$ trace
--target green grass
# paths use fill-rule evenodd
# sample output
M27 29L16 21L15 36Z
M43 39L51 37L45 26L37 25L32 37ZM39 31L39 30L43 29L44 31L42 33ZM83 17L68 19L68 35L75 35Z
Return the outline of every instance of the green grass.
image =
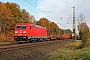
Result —
M51 53L46 56L42 57L41 60L90 60L90 47L85 48L81 49L75 49L81 44L80 41L76 41L78 42L71 43L72 44L68 45L68 47L60 49L57 50ZM73 49L69 48L71 49L67 48L72 46L73 44ZM78 43L78 46L77 44ZM75 44L76 44L76 45L75 46Z
M82 43L82 41L80 40L75 41L77 42L73 42L66 46L66 48L73 50L79 49Z
M76 50L74 51L78 53L79 54L75 54L76 58L74 59L80 59L81 58L83 60L90 60L90 47L87 47L87 48Z

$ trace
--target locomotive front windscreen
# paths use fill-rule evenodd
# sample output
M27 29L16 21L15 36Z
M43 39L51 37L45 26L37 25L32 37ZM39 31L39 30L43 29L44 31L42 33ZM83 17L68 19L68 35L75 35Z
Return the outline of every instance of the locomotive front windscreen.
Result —
M24 26L16 26L16 29L26 29L26 28L25 24Z
M16 26L16 29L20 29L22 27L20 26Z
M26 26L22 26L22 29L26 29Z

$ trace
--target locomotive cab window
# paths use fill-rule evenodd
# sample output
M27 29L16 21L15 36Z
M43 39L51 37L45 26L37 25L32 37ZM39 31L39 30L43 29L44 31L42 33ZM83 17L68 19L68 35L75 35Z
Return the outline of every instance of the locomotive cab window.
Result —
M31 30L31 25L30 28Z
M22 29L26 29L26 26L22 26Z
M16 29L20 29L22 27L20 26L16 26Z

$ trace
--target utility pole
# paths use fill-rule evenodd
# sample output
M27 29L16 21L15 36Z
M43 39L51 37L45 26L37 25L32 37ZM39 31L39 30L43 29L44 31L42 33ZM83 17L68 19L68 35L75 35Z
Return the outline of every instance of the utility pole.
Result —
M62 30L61 28L60 33L62 36ZM62 18L61 16L61 20L62 22ZM60 23L61 23L61 22L60 21Z
M75 39L75 32L76 26L75 15L75 6L73 6L73 29L72 38Z

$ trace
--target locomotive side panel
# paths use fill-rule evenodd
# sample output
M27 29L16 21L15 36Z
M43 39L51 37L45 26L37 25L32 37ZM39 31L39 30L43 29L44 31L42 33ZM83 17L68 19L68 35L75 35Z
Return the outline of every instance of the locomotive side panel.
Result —
M42 38L46 38L47 34L47 33L46 29L40 27L34 26L32 26L31 31L31 38L38 38L36 39Z
M47 31L44 27L44 30L43 28L41 32L42 36L47 37Z

